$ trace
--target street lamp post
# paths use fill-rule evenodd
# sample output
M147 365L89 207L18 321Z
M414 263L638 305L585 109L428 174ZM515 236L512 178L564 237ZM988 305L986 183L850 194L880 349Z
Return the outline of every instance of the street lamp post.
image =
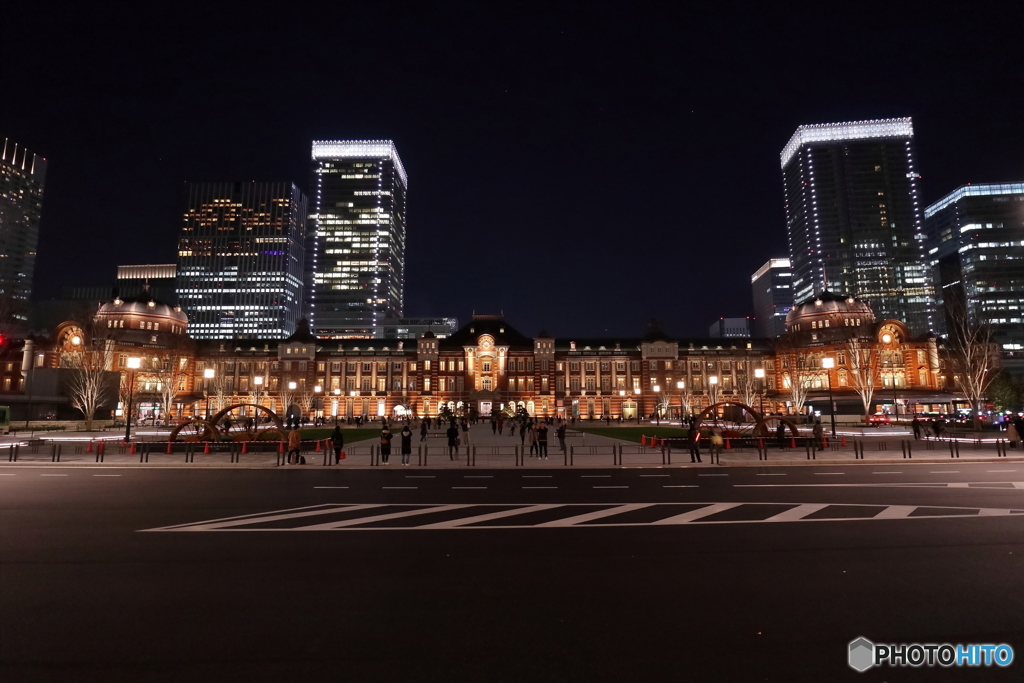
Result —
M685 381L677 381L676 385L678 390L680 391L680 426L682 427L684 418L684 414L686 410L684 404L684 399Z
M210 416L209 385L209 381L215 377L215 370L212 368L204 368L204 375L205 380L204 385L204 392L206 395L206 405L204 418L208 421Z
M318 385L314 385L314 391L315 395L313 409L314 413L313 418L314 425L317 421L317 419L318 403L320 407L319 409L322 411L322 404L319 395L322 391L322 386Z
M125 414L126 418L125 444L129 443L130 439L131 421L131 416L135 376L135 371L141 366L141 359L138 357L129 357L127 360L127 366L129 370L129 391Z
M335 388L333 391L334 396L336 397L333 402L334 404L333 412L334 414L334 421L336 428L338 425L338 414L340 407L340 398L336 398L340 396L341 392L340 388Z
M755 378L759 379L759 409L763 421L764 415L763 401L764 397L765 372L764 368L755 368L754 371Z
M255 389L255 402L257 406L262 405L262 388L264 381L264 377L258 375L253 377L253 382ZM260 416L257 408L253 407L253 413L254 423L258 423Z
M291 423L292 419L290 413L289 413L291 405L287 405L289 406L285 406L285 410L289 428L291 427ZM294 381L288 382L288 387L290 391L294 391L297 387L297 383Z
M832 437L836 438L835 405L833 399L831 376L831 371L835 364L834 358L826 357L822 359L822 366L825 370L828 378L829 398L831 429Z
M656 420L656 424L660 426L660 408L661 406L660 401L658 398L658 394L660 394L660 385L653 385L652 389L656 396L655 414Z
M718 379L719 379L717 375L712 375L708 377L709 387L709 395L710 401L712 405L717 403L717 391Z
M635 415L638 426L640 423L640 399L641 389L638 387L633 390L634 391L636 406Z

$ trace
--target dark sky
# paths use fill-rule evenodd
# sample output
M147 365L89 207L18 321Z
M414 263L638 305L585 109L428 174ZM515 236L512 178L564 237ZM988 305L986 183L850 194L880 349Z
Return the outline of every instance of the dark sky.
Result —
M769 257L787 254L779 152L799 124L913 115L925 199L930 202L964 182L1024 181L1024 12L1013 3L916 4L822 3L514 3L384 2L240 5L230 8L140 5L130 10L23 2L5 6L0 53L0 137L11 137L48 158L49 172L35 285L38 298L56 295L64 284L108 284L117 264L174 262L182 180L293 180L306 188L311 139L393 138L410 176L406 315L458 315L502 311L522 332L567 335L642 334L647 319L658 316L671 334L703 334L713 318L751 313L750 274Z

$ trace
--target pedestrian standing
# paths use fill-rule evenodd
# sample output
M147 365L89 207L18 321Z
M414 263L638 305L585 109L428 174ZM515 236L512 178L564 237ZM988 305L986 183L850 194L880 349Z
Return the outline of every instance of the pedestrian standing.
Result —
M531 424L528 429L529 435L530 454L532 458L536 452L537 448L537 425Z
M785 436L785 423L780 421L776 429L776 436L780 449L784 449L786 445Z
M464 417L461 424L462 434L462 443L468 446L470 443L470 435L469 431L470 429L468 421Z
M339 426L335 426L331 436L331 441L335 456L335 464L340 463L341 455L344 445L344 439L343 434Z
M429 424L429 418L421 422L420 435L420 441L423 442L427 441Z
M299 464L299 459L301 456L301 434L299 429L294 429L289 432L288 441L288 449L287 460L288 464ZM294 455L294 463L293 460L293 453Z
M702 462L699 449L700 431L691 427L688 436L688 442L690 453L691 463L700 463Z
M528 426L526 422L524 422L520 425L519 432L521 440L521 445L525 445L526 437L526 433Z
M388 465L391 448L391 442L393 435L386 426L382 428L380 438L380 455L381 461L384 465Z
M412 432L408 423L404 427L401 433L401 442L402 466L408 466L411 454L412 442Z
M823 446L824 432L820 420L817 420L812 428L812 432L814 443L814 450L823 450Z
M496 419L492 417L491 420L492 434L497 434L497 421Z
M498 433L499 435L503 434L504 419L503 421L503 419L499 417L497 421L497 425Z
M537 432L537 436L538 458L548 459L548 429L546 424L541 423L540 427Z
M450 460L454 460L456 455L459 444L459 432L457 427L452 423L446 433L448 441L448 447Z
M919 440L921 435L921 422L916 414L911 423L912 430L915 440Z
M565 454L567 450L566 443L566 426L564 422L558 426L556 430L556 437L558 438L560 449Z

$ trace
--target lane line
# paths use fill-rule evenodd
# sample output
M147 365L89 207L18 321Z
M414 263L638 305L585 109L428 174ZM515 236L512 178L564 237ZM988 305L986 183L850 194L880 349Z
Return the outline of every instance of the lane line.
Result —
M559 487L555 486L523 486L522 489L556 489Z
M666 474L641 474L640 477L669 477L672 475Z
M902 474L902 471L881 471L879 472L873 472L871 473L877 475L894 474Z
M0 473L0 476L17 476L17 474L11 473Z
M120 477L123 475L117 474L95 474L91 476L98 477Z
M725 477L730 476L727 474L698 474L697 476L710 477L726 476Z
M314 489L349 489L349 486L315 486ZM94 475L97 476L103 476L101 475Z
M435 512L445 512L474 507L470 504L455 504L453 505L444 505L413 510L381 514L368 517L363 517L347 520L330 522L300 527L296 527L295 530L310 531L335 529L368 523L410 517Z
M581 475L581 478L611 478L612 475Z
M786 476L786 473L757 473L757 476Z
M464 478L493 478L493 475L464 475Z
M455 490L474 490L487 489L487 486L453 486L452 489Z
M828 504L801 504L789 510L779 513L762 521L771 522L794 521L799 520L828 506Z
M944 473L959 473L959 471L930 471L929 473L931 474Z
M406 478L421 478L425 479L430 478L435 478L435 475L406 475L405 479Z
M743 505L743 503L715 503L695 510L652 522L651 525L668 525L683 524Z
M847 473L839 472L815 472L812 474L819 475L844 475Z
M552 478L553 475L522 475L522 478Z
M663 488L695 488L699 487L699 485L663 485Z
M514 509L482 514L470 517L462 518L429 524L417 527L419 529L448 529L455 528L475 523L482 522L539 511L562 507L562 504L538 504L521 507Z
M417 489L419 487L411 486L383 486L382 489L403 490Z
M41 474L38 476L45 477L62 477L69 476L66 474Z
M1014 472L1018 471L1014 469L1010 469L1008 470L988 470L985 472L992 473L1002 473L1010 472Z
M642 509L654 505L654 503L636 503L630 504L619 505L612 508L587 513L534 525L541 528L552 528L573 526L580 523L588 521L612 516L633 510Z
M626 485L611 485L607 486L593 486L592 489L627 489L630 487Z

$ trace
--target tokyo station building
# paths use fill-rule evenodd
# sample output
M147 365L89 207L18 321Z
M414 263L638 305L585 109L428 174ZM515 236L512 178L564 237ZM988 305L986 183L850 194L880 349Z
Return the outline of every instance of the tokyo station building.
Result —
M444 406L486 417L494 411L522 408L533 416L596 419L674 418L722 401L735 401L772 413L792 414L813 408L826 413L829 380L839 414L863 415L865 411L854 387L851 339L855 341L877 391L868 412L889 411L897 394L902 413L948 410L953 397L946 389L950 384L934 337L912 337L902 321L876 321L867 302L825 292L794 307L787 319L787 333L778 339L681 339L669 337L653 322L642 338L585 338L527 337L501 316L477 315L448 338L438 338L429 332L415 340L371 339L325 340L314 338L304 320L287 340L190 340L185 313L144 294L103 304L88 323L65 322L47 336L13 340L0 356L0 402L11 404L13 419L82 419L71 407L60 376L72 372L62 358L86 345L105 349L113 381L120 383L119 397L109 396L97 418L122 416L129 382L134 382L132 416L157 420L198 417L235 403L259 403L276 412L331 419L435 417ZM130 370L129 358L140 358L138 370ZM794 382L805 389L794 396Z

